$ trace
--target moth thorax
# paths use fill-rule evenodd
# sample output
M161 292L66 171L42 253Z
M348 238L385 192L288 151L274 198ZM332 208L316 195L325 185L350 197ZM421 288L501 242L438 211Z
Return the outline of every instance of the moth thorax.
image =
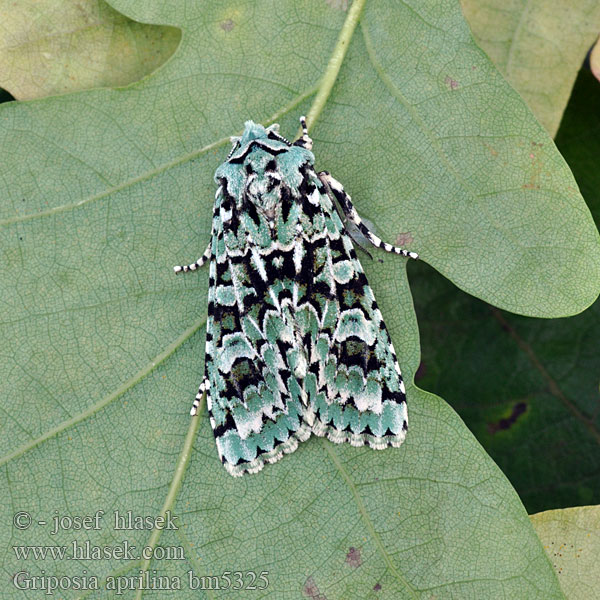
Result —
M247 175L245 187L246 196L256 207L257 211L261 213L269 220L276 220L279 215L281 204L281 182L279 174L276 170L270 169L265 169L262 164L257 169L255 164L256 170Z
M256 206L257 210L270 220L276 220L279 214L281 203L279 194L273 190L271 191L253 193L249 193L250 198Z

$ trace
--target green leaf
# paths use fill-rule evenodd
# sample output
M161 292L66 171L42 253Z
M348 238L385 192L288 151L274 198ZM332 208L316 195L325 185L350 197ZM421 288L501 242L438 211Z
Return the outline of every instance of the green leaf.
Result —
M172 55L181 40L180 30L170 27L159 27L141 24L124 17L101 0L63 0L59 2L52 0L0 0L2 23L0 27L0 85L10 91L15 98L23 100L99 87L123 86L139 79L156 69Z
M422 265L411 271L411 288L414 294L422 341L422 361L416 384L443 396L451 404L514 485L529 513L554 507L597 502L600 497L600 482L596 476L600 465L600 419L597 412L600 359L597 341L600 337L600 300L580 316L551 321L535 320L508 314L468 296Z
M7 578L22 570L60 574L137 574L140 568L180 576L187 587L186 571L215 576L227 571L269 571L269 588L255 597L399 598L470 597L562 598L557 580L517 495L456 414L441 399L413 387L411 378L419 362L418 333L403 261L394 256L363 261L393 338L408 385L410 432L402 448L378 452L311 439L291 455L257 475L233 480L219 463L206 414L190 421L187 413L202 371L207 272L174 278L171 265L198 257L207 243L214 188L211 174L227 153L228 136L239 131L244 120L279 121L286 136L296 130L298 114L310 114L319 168L327 168L347 186L360 210L390 242L399 238L465 290L521 312L549 316L579 312L598 295L598 235L565 163L531 113L474 42L455 2L367 3L355 31L351 26L362 3L351 4L347 13L320 0L299 7L291 1L174 3L131 1L113 4L133 18L183 28L182 46L158 72L126 90L101 90L0 107L2 294L4 305L0 390L5 418L2 422L2 469L11 500L4 505L4 523L18 510L31 512L35 526L5 534L5 544L69 544L75 539L102 546L122 543L182 546L187 560L21 561L7 548L2 563ZM114 509L147 516L173 511L179 518L177 531L115 531L109 523ZM107 512L100 530L51 532L36 522L58 515L92 515L99 509Z
M530 513L560 506L600 502L600 481L596 475L600 467L600 417L598 413L600 360L600 300L579 316L553 321L528 319L504 313L466 295L427 268L411 271L411 283L420 326L423 353L418 384L444 397L452 405L514 485ZM557 144L572 167L593 215L600 224L600 174L597 167L600 156L600 118L597 113L600 97L600 85L588 71L581 71L557 136Z
M553 137L556 133L578 72L600 29L600 4L594 0L575 0L568 3L548 2L541 0L516 0L508 3L502 0L461 0L461 5L477 41L512 85L518 90L541 122Z
M587 599L591 600L599 597L598 591L600 587L600 573L598 569L598 557L600 553L600 506L586 506L582 507L548 511L530 516L532 522L554 567L566 598L570 600Z

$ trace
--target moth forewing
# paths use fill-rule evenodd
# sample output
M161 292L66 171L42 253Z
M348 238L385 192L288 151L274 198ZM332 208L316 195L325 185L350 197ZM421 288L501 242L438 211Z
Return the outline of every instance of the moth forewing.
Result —
M281 136L274 125L267 128L248 120L242 137L235 139L227 160L214 173L218 187L213 215L212 238L206 251L194 264L174 267L176 273L195 270L210 260L210 270L204 377L190 413L194 416L204 393L220 457L227 471L235 476L257 472L268 462L276 462L313 434L336 442L381 449L402 444L407 430L406 394L396 355L380 311L335 203L373 246L416 259L416 253L383 243L361 220L344 188L327 172L316 173L311 140L302 117L303 135L293 144Z

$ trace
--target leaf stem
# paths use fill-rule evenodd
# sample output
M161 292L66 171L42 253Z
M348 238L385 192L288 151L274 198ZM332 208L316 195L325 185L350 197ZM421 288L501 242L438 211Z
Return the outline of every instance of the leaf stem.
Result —
M164 518L174 505L186 470L189 462L193 445L196 435L204 411L205 395L198 408L198 415L190 419L190 423L183 447L179 456L175 469L175 473L172 480L160 514L160 516ZM155 548L164 529L154 528L145 548ZM144 573L148 571L152 558L147 558L143 563L140 570ZM137 600L141 599L142 595L142 589L140 588L135 596Z
M314 122L318 119L328 99L337 77L359 19L366 0L354 0L351 6L325 71L320 81L317 94L307 116L307 125L309 129Z

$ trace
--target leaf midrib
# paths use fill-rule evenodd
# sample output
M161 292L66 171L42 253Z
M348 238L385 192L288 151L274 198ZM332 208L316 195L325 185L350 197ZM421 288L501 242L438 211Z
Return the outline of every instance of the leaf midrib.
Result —
M409 590L413 598L418 598L419 596L416 590L398 570L394 564L371 520L366 507L356 487L355 483L339 458L332 443L327 438L321 438L321 442L329 458L340 474L346 484L352 495L358 508L361 517L370 535L390 572Z

